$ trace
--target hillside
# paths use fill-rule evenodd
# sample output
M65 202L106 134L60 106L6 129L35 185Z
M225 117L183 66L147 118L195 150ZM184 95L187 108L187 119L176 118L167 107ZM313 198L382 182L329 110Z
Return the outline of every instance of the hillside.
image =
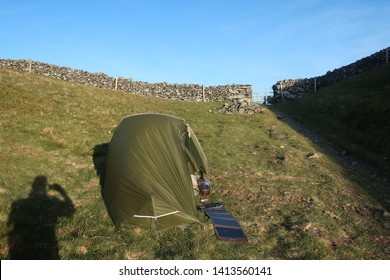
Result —
M350 169L281 121L264 106L263 113L248 116L219 114L217 109L223 104L209 103L181 102L134 95L70 83L39 75L0 69L0 259L16 258L21 251L27 256L31 253L46 253L43 257L66 259L390 259L390 246L389 193L385 182L366 177ZM104 144L110 141L111 131L125 115L142 112L158 112L178 116L187 120L201 142L211 166L212 200L222 202L240 222L249 239L248 243L230 243L217 240L210 222L199 212L199 224L192 224L184 228L174 228L161 232L159 243L154 232L143 228L116 230L109 218L101 197L99 181L104 160Z
M357 155L365 160L374 164L385 173L390 174L390 143L388 139L390 132L390 65L384 65L367 72L359 75L351 79L343 81L333 86L322 88L318 93L308 95L294 101L290 101L283 104L277 104L276 107L292 116L310 128L325 136L340 146L340 148L351 154Z

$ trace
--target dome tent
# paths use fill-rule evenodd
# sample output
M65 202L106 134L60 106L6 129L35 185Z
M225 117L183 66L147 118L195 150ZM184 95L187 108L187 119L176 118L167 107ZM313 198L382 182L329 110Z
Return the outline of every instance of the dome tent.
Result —
M102 191L103 198L110 216L116 226L129 225L150 226L154 223L159 230L197 221L195 216L196 210L191 175L197 172L208 174L208 166L206 157L195 135L190 127L183 119L163 114L139 114L123 118L115 130L109 148L107 156L107 163L104 187Z

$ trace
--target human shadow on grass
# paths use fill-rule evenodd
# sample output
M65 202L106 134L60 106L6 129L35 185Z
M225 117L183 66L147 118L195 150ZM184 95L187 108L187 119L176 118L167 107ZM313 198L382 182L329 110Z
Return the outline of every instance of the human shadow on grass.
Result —
M8 239L9 259L42 260L60 259L58 241L56 235L56 226L59 218L64 217L71 218L75 212L75 208L72 201L62 186L55 184L49 185L46 176L40 175L34 179L28 198L16 200L12 205L7 224L11 229L8 235ZM62 197L60 198L48 194L48 189L56 192Z

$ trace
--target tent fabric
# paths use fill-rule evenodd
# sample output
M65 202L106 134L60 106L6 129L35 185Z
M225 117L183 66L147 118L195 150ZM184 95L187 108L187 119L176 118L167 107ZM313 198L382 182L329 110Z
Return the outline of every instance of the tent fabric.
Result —
M195 213L196 213L191 176L197 172L209 174L207 160L198 140L190 127L183 119L163 114L139 114L123 118L115 130L108 150L105 182L102 194L111 218L117 226L125 225L156 226L158 230L185 224L196 221Z

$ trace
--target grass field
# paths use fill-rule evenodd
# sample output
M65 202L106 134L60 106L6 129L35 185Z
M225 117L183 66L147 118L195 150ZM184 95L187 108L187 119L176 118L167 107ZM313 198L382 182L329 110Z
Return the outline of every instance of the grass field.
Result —
M0 259L16 258L103 259L390 259L389 216L390 196L386 182L374 180L349 169L281 121L265 107L262 113L250 116L219 114L217 109L223 104L181 102L145 97L69 83L42 76L0 69ZM184 228L175 228L160 232L159 242L154 231L147 228L135 228L116 230L108 216L100 192L100 171L97 167L104 159L103 144L110 141L111 131L124 116L143 112L159 112L173 115L186 119L198 137L211 165L210 179L213 186L211 201L222 202L241 224L250 241L243 243L232 243L216 240L211 223L199 212L199 224L192 224ZM314 152L318 157L309 158Z

